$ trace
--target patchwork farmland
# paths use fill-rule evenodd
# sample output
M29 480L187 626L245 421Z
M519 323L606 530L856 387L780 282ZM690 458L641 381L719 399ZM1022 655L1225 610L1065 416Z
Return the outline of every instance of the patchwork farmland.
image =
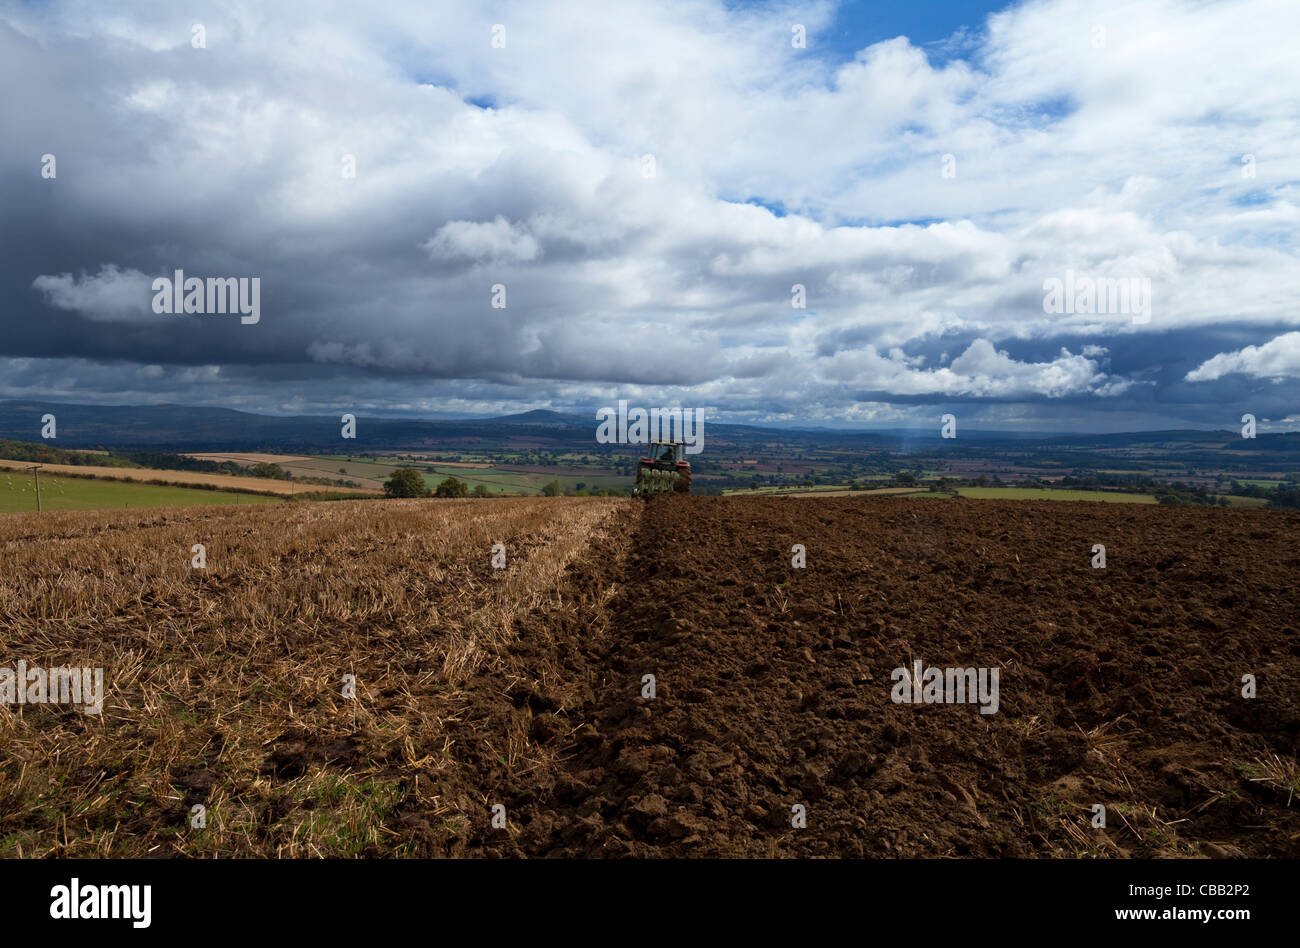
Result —
M135 480L112 480L62 474L43 469L40 487L40 508L46 511L112 509L135 509L165 507L278 503L283 497L214 488L186 487ZM0 470L0 514L37 510L36 484L34 478L28 471ZM178 472L155 472L161 475L170 475Z
M593 488L627 486L628 477L605 470L567 469L524 465L449 461L436 457L395 457L391 460L333 455L306 456L234 453L198 453L190 456L203 460L229 461L246 466L270 462L296 477L321 478L345 478L370 491L381 490L385 481L400 467L415 467L431 489L447 477L454 477L464 482L472 489L482 486L494 494L540 495L548 482L555 481L562 489L573 490L580 485Z
M271 478L235 476L176 470L55 464L40 464L41 476L46 477L62 475L70 479L75 477L169 485L257 493L266 493L283 496L326 489L315 485L307 485ZM30 478L31 462L0 460L0 477L11 471L10 480ZM373 492L362 489L330 486L328 490L334 493L352 493L361 496Z

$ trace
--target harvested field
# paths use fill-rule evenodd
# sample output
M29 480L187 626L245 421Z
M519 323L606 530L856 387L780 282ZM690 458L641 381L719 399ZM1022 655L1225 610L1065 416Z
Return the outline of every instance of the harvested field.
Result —
M354 482L360 489L372 492L382 492L384 481L396 470L396 465L375 463L370 461L350 461L340 458L327 458L297 455L234 453L202 453L189 456L202 460L234 463L249 469L258 464L274 464L294 477L305 478L324 478L330 480L342 479ZM342 487L316 488L347 490Z
M365 494L374 492L355 488L306 484L275 479L159 469L106 467L81 465L41 464L41 475L61 475L155 483L160 482L182 486L199 485L225 490L270 493L285 495L314 492L348 493ZM32 466L31 462L0 460L0 470L28 471Z
M245 465L251 465L259 463L278 464L282 465L298 461L308 460L308 456L261 453L191 453L186 456L197 459L215 461L229 461Z
M109 686L102 716L53 706L0 707L0 851L7 855L446 856L1300 856L1300 797L1295 758L1300 719L1299 515L1274 511L993 500L919 504L907 497L711 498L666 495L647 502L602 499L346 502L258 509L19 515L0 519L0 607L6 663L104 665ZM924 665L998 669L998 712L982 715L977 704L900 704L890 700L893 668ZM207 544L207 570L189 568L190 546ZM509 551L505 570L489 566L494 542ZM340 696L343 675L356 675L356 701ZM207 827L188 825L193 805L207 806ZM806 546L807 568L791 568L792 545ZM1093 544L1106 544L1107 568L1092 568ZM791 827L792 806L806 807L807 827ZM1240 696L1245 674L1256 676L1257 697ZM1091 826L1094 804L1106 806L1106 828ZM644 675L655 675L655 698L642 697ZM490 824L499 803L508 824Z

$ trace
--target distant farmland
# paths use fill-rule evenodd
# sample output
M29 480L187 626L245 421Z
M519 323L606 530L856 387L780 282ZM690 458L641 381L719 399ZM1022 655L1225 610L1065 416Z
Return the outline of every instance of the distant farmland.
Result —
M574 490L581 484L588 488L631 487L631 477L600 471L549 470L544 467L526 467L511 465L494 466L489 462L479 464L428 459L413 460L397 459L381 461L338 455L311 456L239 453L193 453L190 457L215 461L229 461L248 466L258 463L274 463L293 476L352 480L369 490L380 490L393 471L401 467L411 467L420 472L427 485L432 488L448 477L454 477L467 483L471 489L482 485L491 492L530 495L540 494L547 483L555 480L564 490Z
M45 511L52 511L248 504L272 504L281 502L279 497L214 490L53 475L41 477L41 508ZM27 473L0 470L0 513L31 512L36 510L36 496L32 477Z
M898 495L929 493L928 487L887 487L856 490L832 485L823 486L783 488L779 487L765 487L754 489L724 490L724 496L776 496L821 497Z
M197 485L224 490L266 493L281 495L326 491L363 494L371 492L360 489L298 483L270 478L261 478L159 469L50 464L40 464L40 476L78 475L82 478L102 478L146 482L161 481L177 486ZM0 469L11 471L28 478L32 462L24 461L0 460Z
M1152 504L1156 503L1155 497L1149 494L1129 493L1114 491L1103 491L1007 487L961 487L956 490L963 497L978 499L1046 500L1063 501L1098 501L1102 502Z
M887 495L898 495L949 498L954 490L963 497L975 499L1081 501L1096 501L1120 503L1156 503L1153 495L1112 491L1079 490L1011 487L961 487L935 493L925 486L915 487L890 487L856 490L828 485L824 486L780 488L766 487L755 490L726 491L726 496L864 497Z

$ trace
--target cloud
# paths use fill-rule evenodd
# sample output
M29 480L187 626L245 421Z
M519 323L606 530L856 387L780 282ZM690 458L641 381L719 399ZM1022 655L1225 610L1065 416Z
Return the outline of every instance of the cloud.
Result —
M1245 368L1222 388L1215 348L1198 351L1169 375L1147 370L1173 336L1257 344L1218 357L1270 364L1266 339L1299 326L1300 129L1300 65L1281 38L1300 30L1300 6L1267 0L1226 3L1047 0L1014 4L944 44L941 62L901 37L867 37L848 59L823 52L837 4L740 5L714 0L626 0L617 17L593 16L586 5L504 2L487 18L468 5L403 2L367 7L218 4L204 9L207 49L190 46L192 15L154 4L69 1L0 11L0 81L33 90L30 102L0 101L0 169L16 227L0 236L1 355L84 371L83 395L119 393L138 383L184 384L183 367L221 366L187 397L283 405L282 379L300 379L318 404L335 388L417 405L435 388L445 400L566 400L641 388L727 411L825 419L892 419L890 399L1004 399L1074 404L1079 411L1145 410L1183 380L1201 382L1203 404L1255 377ZM260 324L153 318L146 273L260 276ZM1152 280L1152 318L1042 312L1043 281L1066 272ZM41 179L35 156L57 154L58 178ZM790 22L808 26L808 49L790 47ZM490 306L492 284L507 285L508 308ZM506 48L492 48L491 25L507 25ZM791 306L793 284L806 288L806 308ZM356 178L340 174L342 156L356 157ZM644 154L655 155L655 177L643 176Z
M1204 362L1185 376L1185 381L1192 382L1214 381L1232 373L1240 373L1256 378L1277 381L1290 378L1300 380L1300 331L1280 335L1259 346L1250 345L1232 352L1219 353Z
M93 322L156 321L151 305L152 295L150 278L135 269L123 269L113 264L105 264L96 275L81 274L74 278L70 273L37 276L31 286L43 294L48 305L77 313Z
M477 263L530 262L541 256L541 247L533 236L515 227L499 215L491 222L451 221L443 225L436 234L422 245L431 258L437 260L465 260Z
M832 361L836 367L830 373L865 388L898 394L991 397L1037 396L1055 398L1083 393L1104 394L1109 397L1122 393L1128 385L1101 372L1096 361L1083 355L1073 355L1064 348L1053 361L1032 363L1014 360L1006 351L998 350L986 339L977 339L946 367L931 370L917 369L918 360L909 360L900 350L893 350L886 358L870 345L860 352L837 354Z

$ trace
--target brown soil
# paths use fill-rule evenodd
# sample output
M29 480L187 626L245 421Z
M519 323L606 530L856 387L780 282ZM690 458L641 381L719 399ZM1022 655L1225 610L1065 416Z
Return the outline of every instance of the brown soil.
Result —
M1071 503L666 497L651 500L630 536L607 538L568 573L565 610L530 616L504 666L486 670L470 688L479 716L558 753L552 766L511 772L484 749L457 768L463 794L508 807L509 829L492 829L485 818L454 832L429 833L429 848L447 854L610 856L1300 856L1300 792L1290 801L1300 717L1300 633L1294 592L1300 561L1294 539L1300 516L1275 512ZM890 672L915 660L934 666L999 667L1001 708L986 716L973 704L894 704ZM795 542L807 546L807 568L790 567ZM1093 543L1106 545L1107 568L1091 567ZM1256 675L1258 697L1240 697L1244 674ZM1107 807L1106 829L1091 827L1094 803ZM645 674L657 676L657 697L640 697ZM793 805L806 807L807 828L792 828ZM420 825L419 814L403 811L397 822ZM467 733L462 753L484 742ZM1260 769L1274 760L1291 772Z

